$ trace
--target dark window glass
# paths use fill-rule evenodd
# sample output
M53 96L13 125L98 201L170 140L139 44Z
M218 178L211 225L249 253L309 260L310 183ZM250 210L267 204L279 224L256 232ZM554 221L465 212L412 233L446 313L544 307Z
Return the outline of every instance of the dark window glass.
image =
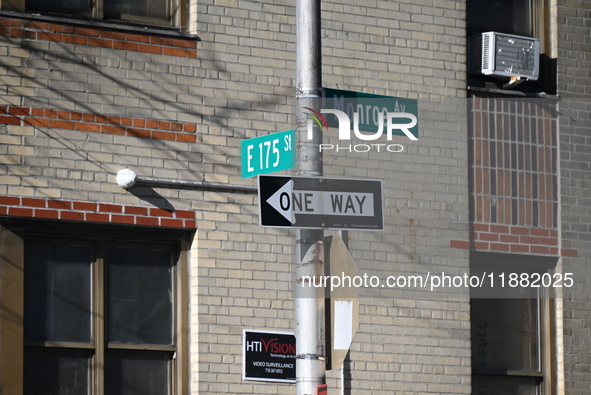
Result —
M142 1L132 0L104 0L104 11L106 17L111 18L129 20L139 19L150 20L163 20L165 21L169 19L169 13L168 8L169 2L165 0L146 0Z
M86 244L82 241L45 241L30 239L25 242L25 327L24 395L88 395L93 394L98 372L104 371L104 393L110 395L170 395L172 391L172 376L174 336L174 266L178 257L178 247L144 244L99 242ZM94 319L105 328L105 338L93 338L92 330ZM105 302L97 305L101 310L93 311L93 286ZM94 347L100 348L105 353L96 353Z
M129 351L127 350L107 350L105 360L105 394L114 395L166 395L170 394L170 373L171 353L163 352Z
M105 18L170 25L172 21L171 0L103 0L103 12ZM85 16L93 16L93 7L97 7L92 0L26 0L25 3L26 10L30 12L45 12L65 14Z
M472 395L537 395L542 378L540 371L539 300L535 298L527 299L471 299L472 360L473 378ZM520 372L524 372L522 377Z
M473 394L484 395L539 395L539 385L540 379L533 377L481 376L473 376L472 384L473 388Z
M472 358L473 368L480 369L531 371L539 371L538 334L538 299L473 299L471 303L472 319Z
M91 7L91 0L54 0L50 1L44 0L26 0L26 7L28 10L49 11L57 12L62 13L68 13L77 14L84 13L89 11Z
M89 394L89 369L91 357L91 351L85 350L71 350L52 348L39 349L33 348L26 348L24 358L24 395L85 395Z
M468 0L467 5L467 21L469 34L492 31L525 36L533 36L532 19L532 9L531 0Z
M107 296L107 342L139 344L173 345L173 320L172 253L170 249L162 249L119 246L108 246L106 254L107 278L106 292Z
M55 243L51 244L38 241L32 241L26 243L25 269L25 340L32 341L46 341L91 342L91 272L92 250L90 246Z

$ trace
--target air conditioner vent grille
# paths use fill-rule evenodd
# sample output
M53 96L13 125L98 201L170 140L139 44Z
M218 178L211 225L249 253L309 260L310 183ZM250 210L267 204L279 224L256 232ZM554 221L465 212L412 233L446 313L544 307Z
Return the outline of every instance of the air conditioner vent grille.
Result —
M472 45L470 49L471 72L476 73L501 77L518 77L530 80L537 80L539 75L539 40L534 38L505 34L494 32L485 32L475 37L471 41Z
M482 35L482 69L484 70L488 70L492 69L493 65L491 61L492 60L491 55L491 47L492 49L491 40L491 36L489 35Z

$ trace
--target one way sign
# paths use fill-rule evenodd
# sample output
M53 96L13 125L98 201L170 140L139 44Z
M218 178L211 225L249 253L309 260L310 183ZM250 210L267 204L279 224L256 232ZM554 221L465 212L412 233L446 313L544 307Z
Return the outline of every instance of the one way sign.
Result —
M367 180L328 178L318 177L312 178L304 177L264 176L260 175L259 180L259 216L261 226L277 228L284 227L320 229L377 230L383 230L383 213L382 184L380 180Z

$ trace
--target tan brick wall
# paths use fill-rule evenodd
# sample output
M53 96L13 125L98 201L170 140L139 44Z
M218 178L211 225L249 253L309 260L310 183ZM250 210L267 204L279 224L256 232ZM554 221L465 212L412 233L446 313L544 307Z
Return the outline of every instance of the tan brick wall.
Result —
M449 238L468 232L466 123L465 106L465 41L462 3L429 2L425 4L372 2L358 6L348 1L323 3L323 80L326 87L419 99L420 140L411 144L401 137L392 142L404 144L407 150L402 154L325 153L325 174L331 176L380 178L385 182L386 232L350 232L352 253L361 271L380 277L440 271L458 274L467 270L467 251L449 248ZM206 336L209 344L200 344L200 364L194 367L193 386L203 393L294 393L290 385L254 384L240 380L242 328L282 330L293 329L293 239L287 231L260 229L254 206L235 215L227 214L228 223L217 223L218 230L237 233L242 239L238 244L231 233L226 240L206 240L212 248L199 252L207 261L199 270L200 322L199 336ZM200 58L206 74L217 78L211 81L203 80L203 88L212 89L215 97L203 102L210 114L227 116L222 125L209 121L209 134L225 137L219 142L238 149L239 140L293 127L294 33L294 7L290 4L199 2L206 15L199 14ZM428 393L470 393L469 308L466 289L453 296L421 290L362 290L360 330L351 348L351 387L354 391ZM339 388L338 373L328 372L329 387ZM325 142L339 144L335 135L328 135ZM229 183L239 181L230 175Z
M24 25L17 19L0 38L0 55L0 68L1 86L0 145L0 193L6 196L151 209L164 208L177 212L194 211L197 230L190 260L190 385L192 394L241 393L293 394L293 385L242 381L242 329L293 331L293 231L260 228L259 224L256 194L137 186L126 192L115 184L115 172L129 166L139 177L252 186L256 180L240 178L240 142L244 139L294 127L295 9L291 1L200 1L190 9L192 28L201 40L159 41L153 35L136 33L122 37L101 29L78 30L60 23ZM465 74L464 2L440 1L365 2L343 1L323 2L323 79L326 87L419 99L419 141L411 142L397 135L393 142L406 146L402 153L332 152L325 155L325 175L384 180L385 232L350 232L350 249L361 271L380 277L441 272L463 275L468 269L468 251L450 247L450 238L468 240L467 132ZM363 289L360 310L360 330L351 348L351 389L376 394L406 393L459 394L470 392L470 350L468 290L434 292L409 289ZM338 372L328 372L329 386L338 388ZM325 141L339 144L336 135L328 134Z
M589 227L591 216L588 198L590 185L589 178L589 167L591 143L588 137L589 123L589 105L591 96L589 75L581 71L588 68L588 56L589 48L586 39L590 18L591 4L584 1L573 1L557 0L557 31L558 55L557 63L558 75L557 81L558 93L563 99L559 104L561 115L560 119L561 223L560 233L562 248L569 248L577 251L578 256L562 258L561 269L563 273L573 273L574 287L563 289L561 297L558 301L562 309L558 311L558 365L561 373L559 385L560 393L580 395L588 392L587 384L590 379L591 349L584 340L590 336L591 306L589 299L589 271L591 244L591 231Z

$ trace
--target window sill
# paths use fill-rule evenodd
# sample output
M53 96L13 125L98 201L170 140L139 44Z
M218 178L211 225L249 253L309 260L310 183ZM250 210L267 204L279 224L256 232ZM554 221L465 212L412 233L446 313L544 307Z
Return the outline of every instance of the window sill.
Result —
M560 100L560 97L556 95L548 94L544 92L527 92L512 90L506 90L494 88L487 88L471 86L468 86L467 89L470 92L478 92L501 95L520 97L539 98L544 98L556 100Z
M475 375L501 376L509 376L526 377L543 378L543 373L534 371L508 370L481 369L472 369L472 374Z
M114 22L110 20L87 19L64 16L53 16L34 13L28 13L0 10L0 17L16 18L51 23L72 25L73 26L130 33L145 34L168 38L175 38L190 39L200 41L198 36L173 27L163 27L123 21Z

